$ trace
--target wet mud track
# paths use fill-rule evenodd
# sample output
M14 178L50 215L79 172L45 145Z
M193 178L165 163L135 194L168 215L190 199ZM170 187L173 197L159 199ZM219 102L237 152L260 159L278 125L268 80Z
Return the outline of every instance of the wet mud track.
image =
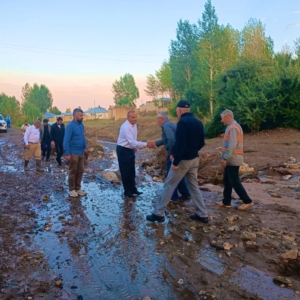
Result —
M215 230L223 226L217 222L226 218L228 212L212 210L212 204L219 195L211 192L204 193L211 217L211 224L206 226L190 221L187 216L193 211L191 202L178 206L170 205L167 211L167 220L162 224L152 224L145 222L145 216L151 211L152 203L163 184L154 182L137 165L137 179L143 195L134 201L123 199L122 194L122 186L118 184L106 184L95 177L97 170L117 170L116 159L113 151L116 145L109 143L105 144L106 155L103 160L91 162L83 178L83 189L89 193L86 197L74 198L68 197L67 178L67 167L57 168L54 159L49 163L44 162L45 174L39 174L34 171L34 163L30 163L30 172L25 174L22 170L22 147L18 137L14 140L0 139L0 177L1 187L0 232L0 241L2 245L0 249L0 299L142 299L148 296L153 299L296 299L294 290L275 285L272 281L274 270L270 274L255 268L256 249L248 249L249 257L245 260L243 248L231 257L213 248L209 244ZM145 160L149 154L140 152L137 157L138 162ZM251 217L255 222L259 222L259 218ZM243 218L251 225L244 213Z

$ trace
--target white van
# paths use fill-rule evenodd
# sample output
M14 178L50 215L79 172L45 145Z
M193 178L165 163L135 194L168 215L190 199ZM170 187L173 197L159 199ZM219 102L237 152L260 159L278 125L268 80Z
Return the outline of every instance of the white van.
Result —
M7 131L7 125L5 120L1 114L0 115L0 132L3 131L6 133Z

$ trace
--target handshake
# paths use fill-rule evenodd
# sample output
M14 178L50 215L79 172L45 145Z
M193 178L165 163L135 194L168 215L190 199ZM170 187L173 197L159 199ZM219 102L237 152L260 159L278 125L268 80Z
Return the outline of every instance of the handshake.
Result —
M147 141L147 147L150 148L154 148L156 145L154 141Z

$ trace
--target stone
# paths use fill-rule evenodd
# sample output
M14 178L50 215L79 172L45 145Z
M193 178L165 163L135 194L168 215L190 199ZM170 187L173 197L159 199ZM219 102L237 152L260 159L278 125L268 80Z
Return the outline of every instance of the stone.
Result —
M281 259L286 260L293 260L297 258L298 254L298 249L292 249L292 250L285 252L287 253L281 254Z
M292 283L290 279L285 277L280 276L276 276L278 277L273 278L273 282L279 284L290 284Z
M62 285L62 280L57 280L55 283L55 285L59 287L60 286Z
M150 300L152 299L148 296L147 296L142 299L144 300Z
M185 284L184 283L183 279L179 279L178 282L178 284L183 285L181 284Z
M194 226L191 227L189 228L195 231L196 229L196 227L192 227Z
M299 169L299 165L295 164L290 164L288 167L291 169Z
M294 162L298 161L293 157L291 157L290 156L289 161Z
M240 237L241 237L242 240L249 241L255 241L256 239L256 234L251 232L243 231Z
M256 245L256 242L250 241L246 241L246 245L248 246L252 246Z
M233 245L227 242L226 242L223 244L224 250L229 250L234 247L233 246Z
M286 175L284 176L283 177L284 180L288 180L293 176L291 175Z
M240 230L239 226L235 225L230 227L229 226L228 231L240 231Z
M160 178L156 176L155 176L151 179L155 182L161 182L162 181L161 178Z
M230 216L226 217L226 219L227 221L232 223L232 222L240 220L242 220L242 218L241 217L237 215L232 215L234 216Z
M287 235L283 235L285 236L281 236L286 240L292 242L294 242L295 238L294 236Z
M116 174L115 173L115 172L107 170L108 171L104 171L100 172L100 177L106 180L111 182L114 181L119 181L119 180Z

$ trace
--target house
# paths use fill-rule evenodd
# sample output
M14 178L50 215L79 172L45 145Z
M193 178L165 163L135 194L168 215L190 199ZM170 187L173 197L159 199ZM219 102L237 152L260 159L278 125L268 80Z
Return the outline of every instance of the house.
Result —
M159 98L151 101L147 101L144 105L143 103L139 108L139 111L142 112L162 112L162 111L166 112L171 104L171 98Z
M115 107L110 107L108 111L108 118L111 119L116 120L114 121L121 119L126 119L128 111L132 110L136 110L136 107L132 106L113 106Z
M52 113L47 111L44 115L44 119L48 119L50 123L51 122L56 122L56 120L58 116Z
M69 122L73 120L73 113L67 113L67 112L56 115L50 112L46 112L45 114L44 112L44 119L48 119L50 123L52 123L56 122L58 117L62 117L64 123L65 122ZM84 113L83 120L86 120L86 116Z
M87 120L105 119L108 119L109 115L108 110L104 109L99 106L100 107L98 107L85 111L86 119Z

